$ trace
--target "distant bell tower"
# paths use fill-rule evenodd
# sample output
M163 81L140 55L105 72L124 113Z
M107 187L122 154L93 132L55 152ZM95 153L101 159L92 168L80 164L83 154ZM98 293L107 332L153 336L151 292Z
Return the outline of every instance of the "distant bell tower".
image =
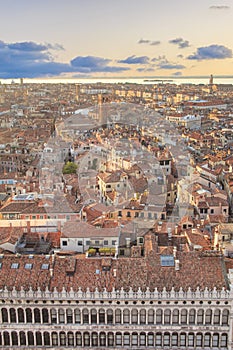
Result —
M213 85L213 75L211 73L209 81L209 85Z
M79 102L80 96L80 85L78 84L76 84L76 101Z

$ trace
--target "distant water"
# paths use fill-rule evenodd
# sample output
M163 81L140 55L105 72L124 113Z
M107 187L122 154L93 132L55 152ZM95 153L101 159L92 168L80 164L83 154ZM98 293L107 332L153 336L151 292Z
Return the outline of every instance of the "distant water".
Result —
M105 83L116 83L122 84L126 83L139 84L148 84L167 83L180 85L181 84L209 84L209 76L204 77L203 76L199 77L149 77L137 78L139 77L131 78L71 78L52 78L30 79L23 79L23 83L54 83L52 84L60 83L65 84L70 83L91 84L100 83L98 82ZM216 84L233 84L233 76L215 76L213 83ZM12 79L0 79L1 84L12 84ZM20 79L14 79L13 81L16 83L20 83Z

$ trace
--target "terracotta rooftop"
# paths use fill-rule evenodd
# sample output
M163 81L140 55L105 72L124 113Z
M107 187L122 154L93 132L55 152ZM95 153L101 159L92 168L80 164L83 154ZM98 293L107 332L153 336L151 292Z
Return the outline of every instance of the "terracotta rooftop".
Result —
M227 282L225 276L225 270L223 257L216 254L205 254L198 252L177 252L177 257L180 263L180 268L177 272L173 266L161 266L160 254L155 252L155 237L150 234L145 237L145 247L146 252L145 257L135 258L130 258L108 259L106 261L100 258L79 259L74 256L69 256L61 257L57 255L53 258L50 256L15 256L5 255L0 257L1 268L0 281L0 288L3 289L4 287L29 290L30 286L34 291L39 287L43 290L48 287L51 291L56 287L60 292L64 286L67 291L72 287L76 292L80 287L85 290L88 288L93 291L97 288L102 291L105 287L109 292L114 288L119 291L122 288L128 290L131 286L134 291L140 288L145 291L148 286L152 292L156 287L161 291L165 286L169 291L173 286L176 291L181 287L186 290L189 288L194 289L198 287L202 290L206 288L211 289L215 287L219 290L223 288L228 288ZM32 264L30 269L27 269L25 264ZM104 269L106 264L109 269Z

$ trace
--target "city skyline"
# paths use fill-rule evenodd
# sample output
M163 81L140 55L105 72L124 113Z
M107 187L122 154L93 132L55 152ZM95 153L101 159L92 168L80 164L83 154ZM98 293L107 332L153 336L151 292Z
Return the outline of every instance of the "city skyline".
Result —
M76 78L89 77L107 77L174 76L219 75L232 75L232 47L231 28L232 9L230 0L220 1L209 0L204 3L200 1L177 1L167 0L162 2L149 0L143 2L137 1L126 1L110 2L103 0L96 2L89 0L84 2L71 0L67 2L52 0L48 2L42 1L35 3L25 0L18 3L12 0L2 4L2 19L0 25L2 35L0 39L0 79L11 78L66 77Z

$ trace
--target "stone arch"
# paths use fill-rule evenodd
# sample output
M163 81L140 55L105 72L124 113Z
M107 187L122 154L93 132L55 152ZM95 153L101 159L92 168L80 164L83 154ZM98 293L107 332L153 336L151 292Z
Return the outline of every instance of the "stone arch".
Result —
M26 323L32 323L32 312L31 308L26 308L26 313L25 311L26 315Z
M31 346L35 345L34 342L34 335L32 331L29 331L27 334L28 341L28 345Z
M20 307L17 311L18 315L18 322L21 323L25 323L25 317L24 310L21 308Z
M133 310L132 308L131 315L131 323L134 324L138 324L138 310L134 308Z
M36 345L37 345L41 346L42 344L42 336L41 332L37 331L36 334Z
M50 336L49 332L45 332L43 333L44 345L46 346L50 346Z
M106 323L105 318L105 310L102 308L98 310L100 311L98 312L99 316L99 324L105 324Z
M73 332L68 332L67 336L68 346L74 346L74 336Z
M18 346L19 344L18 339L18 335L16 331L13 331L11 334L11 339L13 347L14 346Z
M20 331L19 336L20 342L20 346L25 346L26 344L26 336L24 331Z
M16 310L14 308L10 308L9 313L10 311L10 322L12 323L16 323Z
M6 308L2 308L1 310L2 322L4 323L8 323L8 312Z

